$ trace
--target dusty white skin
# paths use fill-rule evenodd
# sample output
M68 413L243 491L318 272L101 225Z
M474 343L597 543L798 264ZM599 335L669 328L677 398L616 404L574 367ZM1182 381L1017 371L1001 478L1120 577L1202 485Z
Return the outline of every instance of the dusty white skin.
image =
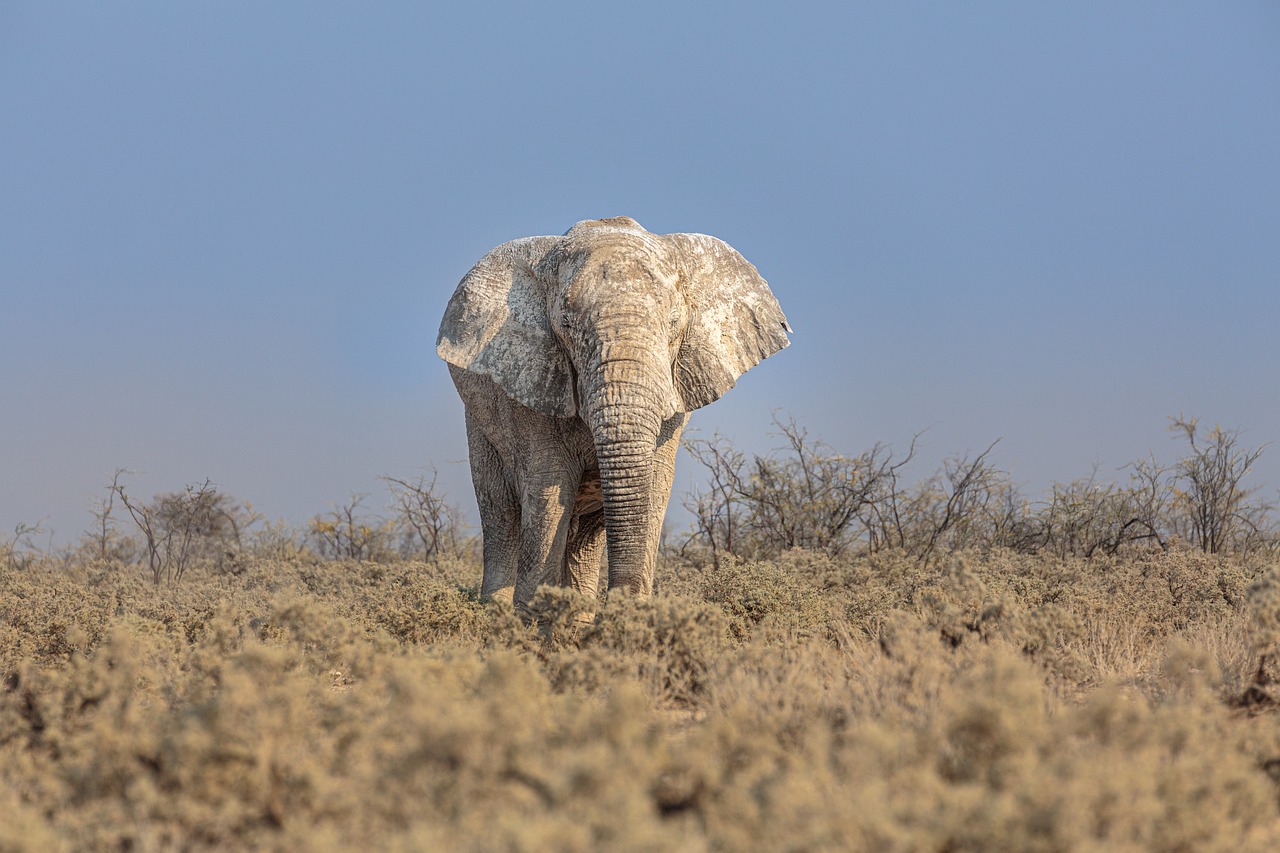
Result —
M767 284L752 264L721 240L701 234L652 235L629 217L579 222L564 235L518 239L493 249L462 279L445 312L437 344L464 402L472 473L484 534L484 595L512 598L523 611L539 584L567 585L595 594L601 549L607 547L609 588L650 594L661 525L670 496L678 441L689 412L719 399L749 367L789 345L787 321Z

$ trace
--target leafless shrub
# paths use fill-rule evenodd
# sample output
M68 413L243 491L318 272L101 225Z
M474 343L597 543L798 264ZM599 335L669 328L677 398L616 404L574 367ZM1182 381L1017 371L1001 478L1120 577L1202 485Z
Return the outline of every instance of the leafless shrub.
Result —
M392 552L393 522L361 515L361 505L367 495L353 494L345 504L336 507L327 514L314 516L308 524L308 537L317 554L325 559L335 560L339 559L377 561L387 559Z
M400 535L399 555L405 558L420 558L428 562L435 562L446 556L456 556L459 552L462 539L462 521L457 507L448 503L447 498L437 487L437 470L433 468L411 481L383 475L381 479L387 483L393 498L395 515L392 520Z
M707 470L708 486L693 489L683 504L694 516L694 531L689 540L707 547L717 567L722 554L755 557L774 555L791 548L802 548L837 555L846 551L861 535L860 517L884 490L884 485L910 457L895 463L889 450L880 444L858 457L841 456L820 439L814 439L791 418L784 422L775 415L774 422L785 446L769 454L750 459L718 433L712 440L688 439L684 445L690 456Z
M987 461L994 443L976 457L949 459L939 472L910 488L902 484L903 471L916 455L918 435L900 459L881 443L853 458L838 453L823 441L814 439L793 420L774 419L785 446L750 460L724 437L686 440L686 451L707 471L708 485L691 491L684 505L695 517L689 541L707 548L717 566L723 553L752 558L775 556L788 549L801 548L834 556L861 549L873 553L890 548L905 551L924 563L940 550L1006 545L1020 534L1021 505L1007 475Z
M117 471L110 490L128 512L144 540L152 583L158 585L163 581L173 584L179 582L195 560L205 560L222 567L235 560L240 548L242 529L253 519L247 516L245 506L217 489L208 479L197 485L187 485L183 491L156 495L148 505L138 502L129 496L119 477L125 471ZM101 515L103 536L100 544L106 544L106 514Z
M995 443L972 459L965 456L947 459L941 470L910 488L900 486L900 472L914 453L915 440L910 454L900 463L890 466L883 481L885 488L867 506L866 524L870 549L873 553L886 547L896 548L922 562L928 562L941 550L1001 545L1012 532L1017 510L1016 496L1007 474L990 464L988 457Z
M95 525L91 535L98 559L105 560L111 556L113 542L116 533L112 513L117 495L116 491L121 475L126 472L122 469L117 469L113 477L112 483L107 489L107 498L97 499L93 511Z
M1028 553L1049 553L1059 557L1075 556L1114 555L1123 547L1144 543L1166 546L1161 523L1167 504L1167 489L1160 481L1160 469L1146 460L1131 465L1130 485L1099 481L1096 469L1089 477L1066 483L1054 483L1047 498L1038 506L1029 508L1021 523L1021 536L1007 544L1014 549Z
M70 559L89 559L101 562L116 562L122 564L133 564L140 561L143 545L138 539L122 532L117 525L116 509L121 505L118 493L122 477L131 473L128 469L119 468L114 472L111 482L104 485L105 497L93 498L90 509L93 519L92 527L81 534L78 545L70 552Z
M793 418L784 423L775 417L778 434L786 443L781 456L756 457L748 493L751 510L749 524L754 535L783 549L800 548L838 555L850 545L860 510L873 499L890 470L891 456L881 444L855 458L842 456L820 440L811 439L806 430L796 424Z
M20 522L15 526L12 536L0 541L0 557L10 568L19 569L24 569L34 561L37 555L38 549L31 540L32 536L43 534L48 531L38 524L34 525Z
M688 541L699 541L708 548L713 562L718 566L721 554L734 553L738 547L737 538L743 524L744 506L743 491L745 456L733 447L729 440L717 433L712 440L692 439L686 438L683 443L686 452L707 470L708 483L705 488L694 487L685 497L683 505L694 517L694 531Z
M296 560L305 553L302 534L284 519L268 522L264 519L250 533L245 543L245 548L257 557L279 560Z
M220 492L207 480L199 485L189 485L181 492L159 495L153 500L152 510L166 544L167 558L177 581L195 558L204 558L216 560L235 553L241 540L240 508L234 499Z
M1251 500L1257 490L1243 487L1242 482L1266 448L1242 448L1239 429L1224 429L1217 424L1204 435L1199 429L1198 419L1181 416L1171 419L1170 430L1187 438L1190 452L1174 465L1172 481L1176 530L1205 553L1224 553L1231 550L1246 550L1267 538L1266 525L1270 507Z
M1127 499L1131 502L1131 516L1125 523L1125 529L1133 532L1131 541L1151 541L1163 550L1168 548L1168 532L1163 522L1168 510L1171 493L1170 487L1164 476L1164 470L1152 456L1127 465L1130 477Z
M1238 431L1216 427L1203 437L1195 419L1178 417L1170 427L1188 440L1190 452L1173 465L1162 465L1152 456L1127 465L1128 482L1104 482L1093 472L1088 478L1053 485L1047 497L1037 502L1023 498L1008 474L989 461L995 442L976 456L953 457L933 474L910 485L904 482L905 470L916 454L917 435L901 459L880 443L858 457L844 457L791 421L774 420L786 444L769 454L748 457L723 436L685 441L686 452L706 471L706 481L688 494L684 504L695 519L683 552L694 544L706 549L717 566L723 553L750 558L770 557L796 547L828 553L900 551L924 563L960 549L1010 548L1019 552L1092 557L1151 547L1165 550L1175 538L1207 553L1252 552L1273 548L1278 541L1273 505L1256 497L1256 490L1241 486L1265 448L1242 448Z

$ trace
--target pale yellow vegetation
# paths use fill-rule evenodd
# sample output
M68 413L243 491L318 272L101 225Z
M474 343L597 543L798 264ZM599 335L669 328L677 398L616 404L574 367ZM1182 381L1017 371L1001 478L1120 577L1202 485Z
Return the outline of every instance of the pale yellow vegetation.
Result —
M655 598L592 603L563 590L544 591L535 605L542 629L524 627L509 610L476 600L479 567L469 563L327 563L249 558L232 574L192 568L180 585L155 585L137 569L110 562L4 568L0 582L0 850L336 849L441 850L1280 850L1280 716L1272 683L1280 653L1280 577L1265 561L1172 550L1090 560L1000 553L950 555L931 564L891 552L854 558L793 551L766 562L667 562Z

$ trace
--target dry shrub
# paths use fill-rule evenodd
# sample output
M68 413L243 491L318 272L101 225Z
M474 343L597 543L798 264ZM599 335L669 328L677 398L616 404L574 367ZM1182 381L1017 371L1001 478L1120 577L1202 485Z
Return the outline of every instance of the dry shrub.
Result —
M560 689L599 690L619 680L635 681L644 689L651 705L688 707L696 704L705 691L710 667L728 648L728 621L719 608L693 599L671 596L640 599L613 595L598 610L593 621L579 629L576 647L558 654L548 660L551 682Z
M1244 704L1274 706L1280 703L1280 693L1275 686L1280 679L1280 568L1272 568L1255 580L1248 590L1247 607L1250 618L1248 635L1250 649L1256 661L1256 668L1253 673L1247 690L1242 694L1241 699Z
M692 739L714 741L729 763L711 764L698 806L710 831L727 849L1026 850L1130 849L1264 849L1280 840L1276 787L1259 768L1258 741L1242 731L1200 670L1207 662L1193 651L1172 654L1164 676L1175 688L1155 707L1142 693L1113 686L1095 691L1081 704L1060 704L1045 691L1042 676L1014 645L999 639L953 647L919 617L903 614L888 620L887 654L869 642L852 645L841 654L768 648L735 660L713 692L717 704Z
M544 648L555 649L572 646L578 641L583 627L591 622L595 614L598 599L567 587L543 587L538 590L529 605L525 615L539 630Z
M440 657L398 652L361 637L358 629L325 606L285 597L253 633L216 623L188 652L182 668L159 692L147 688L152 658L126 626L113 631L91 656L76 654L61 668L24 667L11 676L0 704L0 751L6 782L21 772L28 820L37 806L46 817L45 834L77 848L310 848L395 842L411 847L428 840L451 849L536 848L593 849L601 844L650 837L652 850L678 844L681 835L651 821L653 794L667 751L646 696L622 684L595 698L556 696L535 661L513 652Z
M1267 703L1237 704L1280 638L1275 573L1224 558L1182 553L1091 561L1001 553L951 556L928 566L889 553L855 560L793 551L767 563L667 566L662 595L594 601L560 590L540 592L533 608L543 630L525 625L511 609L476 601L477 566L249 561L237 577L192 569L179 587L159 588L111 563L0 573L0 849L167 849L746 850L1266 850L1280 846L1280 716Z
M392 594L372 605L370 617L373 624L386 630L392 637L405 642L419 644L443 641L450 638L473 642L480 636L486 625L485 609L475 594L451 582L425 575L404 581Z
M14 663L24 655L49 660L66 657L75 651L93 647L102 637L113 602L103 597L83 595L81 586L61 573L46 569L30 569L25 571L7 573L4 579L3 594L0 598L0 666Z
M827 615L827 605L812 578L807 575L803 562L794 558L790 560L742 562L732 557L724 557L718 564L705 567L696 588L702 599L720 606L728 617L730 630L735 638L745 639L761 629L806 635L822 625Z

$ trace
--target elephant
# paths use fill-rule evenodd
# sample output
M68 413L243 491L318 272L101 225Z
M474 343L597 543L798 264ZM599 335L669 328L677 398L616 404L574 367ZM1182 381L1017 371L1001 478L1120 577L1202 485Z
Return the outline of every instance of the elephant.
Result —
M511 601L525 618L536 589L543 585L569 586L594 597L598 588L602 549L606 555L609 594L651 595L661 528L672 488L679 439L690 412L719 399L749 368L789 345L790 326L765 280L742 255L717 238L695 233L652 234L628 216L578 222L563 235L520 238L491 249L461 280L445 311L436 345L464 404L470 464L483 532L483 598Z

